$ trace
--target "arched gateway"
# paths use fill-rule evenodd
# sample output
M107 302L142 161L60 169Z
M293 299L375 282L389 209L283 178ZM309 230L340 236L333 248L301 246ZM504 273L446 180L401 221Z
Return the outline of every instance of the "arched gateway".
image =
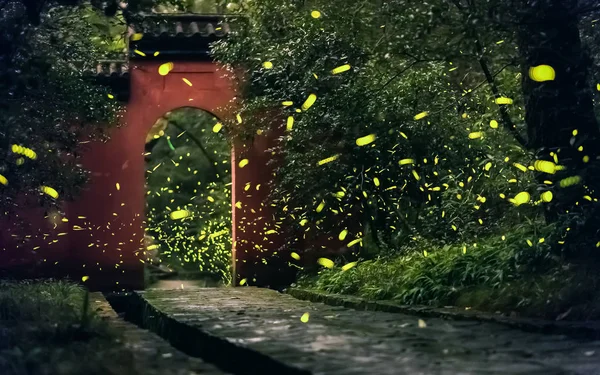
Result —
M142 39L130 42L129 61L100 63L95 75L99 82L110 86L116 98L124 103L125 111L121 119L122 126L111 131L108 143L88 143L84 145L82 161L85 168L91 171L91 180L76 201L66 203L65 209L67 222L63 221L56 227L39 230L54 233L39 241L37 252L58 275L68 274L73 277L89 276L88 283L94 288L144 288L144 265L140 260L144 244L145 174L144 150L146 137L155 120L171 110L183 107L194 107L211 113L221 119L233 117L235 113L223 112L223 108L235 97L235 88L209 56L209 43L227 35L230 27L220 16L192 15L150 15L142 18L140 23L132 26L131 33L142 34ZM277 234L265 236L265 228L277 228L270 204L266 201L268 181L272 176L272 169L266 166L271 154L265 152L273 143L277 137L272 133L258 136L251 143L234 145L232 152L232 199L233 217L232 224L234 286L244 277L253 285L277 285L289 282L290 272L284 261L271 260L265 265L261 260L279 249L284 243ZM173 69L166 75L159 75L159 66L166 62L174 62ZM11 264L9 251L0 255L3 265ZM247 159L251 162L241 169L235 160ZM60 241L53 244L55 250L48 244L50 239L60 234ZM264 189L245 189L249 182L252 187L261 184ZM39 221L39 212L27 214ZM9 242L0 238L5 248Z

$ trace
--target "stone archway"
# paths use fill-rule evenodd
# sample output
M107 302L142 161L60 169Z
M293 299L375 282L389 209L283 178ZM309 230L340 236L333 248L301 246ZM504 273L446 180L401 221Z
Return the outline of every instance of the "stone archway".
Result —
M52 268L54 276L89 277L87 283L91 289L137 289L145 287L144 264L140 260L144 244L144 190L145 172L144 153L145 139L154 121L165 113L181 107L193 106L208 112L221 119L235 118L230 105L235 98L236 92L233 82L209 56L210 43L227 35L229 26L221 16L183 15L153 15L142 17L138 25L132 25L128 61L101 62L94 75L98 82L109 86L115 97L124 103L124 111L120 118L120 127L112 129L108 142L81 142L81 164L91 172L90 180L76 201L65 203L66 220L53 228L48 228L41 216L38 227L45 227L28 243L37 244L37 260L61 266ZM245 279L249 285L266 286L280 286L292 281L293 271L285 267L284 241L274 212L268 200L268 185L273 176L272 155L265 151L274 145L283 126L282 122L271 131L258 135L251 141L234 144L231 155L232 175L232 250L233 286ZM173 62L173 69L166 75L159 74L159 67L166 62ZM52 246L48 239L60 235L60 246ZM6 264L12 262L12 255L4 255L1 260ZM10 241L0 238L5 249L12 245ZM248 159L248 164L241 167L237 161ZM263 261L276 253L275 260ZM17 227L12 233L21 233Z
M129 72L131 88L121 127L113 131L109 142L89 145L83 157L83 165L92 172L90 184L77 201L70 204L67 209L68 216L77 226L98 228L93 239L94 245L90 247L90 234L77 231L70 233L72 256L78 263L87 265L87 273L95 273L95 279L119 286L142 287L144 266L138 258L143 246L144 222L144 160L145 140L154 120L163 114L181 107L194 106L222 118L235 115L221 111L234 97L234 90L214 62L175 62L173 70L166 76L159 75L158 68L165 60L150 60L132 63ZM255 283L269 285L269 276L261 276L252 266L252 254L265 249L276 249L279 245L270 238L265 241L262 228L266 227L273 216L265 202L267 196L265 190L248 192L244 187L262 185L266 187L271 176L265 166L269 158L265 151L270 140L268 136L263 136L246 146L237 144L232 153L232 207L242 207L233 209L232 223L234 282L245 278L250 280L257 279ZM236 161L242 158L252 161L241 169ZM191 82L191 86L184 82L183 78Z
M76 264L91 264L100 271L95 278L104 286L142 287L144 268L138 257L143 244L144 220L144 151L145 139L154 121L165 113L183 107L195 107L222 119L234 118L230 104L234 101L236 92L233 82L217 64L207 58L208 42L225 36L229 27L220 17L192 15L151 16L149 20L163 26L158 34L142 29L144 37L136 44L131 44L129 65L110 63L99 66L98 74L114 88L124 90L116 93L126 102L122 127L115 129L107 143L89 145L83 158L84 164L92 173L92 181L77 202L70 203L67 209L69 218L86 217L85 226L100 228L94 246L89 247L90 235L77 232L70 233L72 257ZM281 251L284 241L277 233L278 226L268 200L268 184L273 175L273 167L266 166L273 156L265 151L276 142L276 131L257 136L251 142L234 144L232 152L232 251L233 285L238 285L240 280L246 279L248 284L267 286L280 285L290 281L289 271L284 270L279 263L264 264L263 260L267 255ZM159 73L159 67L168 62L174 63L166 76ZM240 168L238 160L248 159L249 163ZM122 84L124 78L129 85Z

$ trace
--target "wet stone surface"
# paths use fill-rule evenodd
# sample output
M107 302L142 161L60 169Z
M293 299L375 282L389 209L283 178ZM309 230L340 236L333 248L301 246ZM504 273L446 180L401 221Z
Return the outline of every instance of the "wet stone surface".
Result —
M226 375L227 373L197 358L188 356L176 350L167 342L152 332L140 328L134 324L125 321L118 316L101 293L90 293L90 307L113 328L119 332L121 336L122 343L132 356L133 365L139 374L150 375Z
M258 351L286 364L310 371L314 374L498 374L576 374L589 375L600 374L600 342L571 339L564 336L529 333L494 323L471 321L453 321L436 318L423 318L427 326L419 329L418 316L372 311L360 311L299 300L272 290L249 287L236 288L207 288L176 290L149 290L138 293L160 311L178 320L236 344ZM303 324L299 318L307 311L310 315L309 321Z

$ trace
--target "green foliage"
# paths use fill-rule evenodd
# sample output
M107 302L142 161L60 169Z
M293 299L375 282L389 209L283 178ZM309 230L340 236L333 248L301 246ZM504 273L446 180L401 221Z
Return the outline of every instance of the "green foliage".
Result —
M281 220L301 237L353 229L345 241L361 238L360 255L365 260L347 271L337 268L320 272L317 277L306 275L303 284L326 292L358 295L373 299L392 299L406 304L455 305L523 312L553 319L568 310L575 319L598 315L597 277L581 270L593 269L598 257L599 238L597 200L598 166L570 160L575 145L587 142L584 148L593 160L597 144L594 114L586 103L597 80L581 82L589 63L580 52L574 14L582 14L581 34L594 59L598 59L595 24L596 15L582 2L558 13L564 2L432 1L393 0L384 2L296 1L267 0L244 6L252 21L246 29L215 46L216 57L227 64L243 66L250 71L241 84L246 101L243 109L245 117L288 100L295 104L280 111L296 120L277 150L283 161L277 172L272 198L283 209ZM569 150L550 157L566 167L555 174L534 172L536 158L547 158L549 151L532 149L540 144L549 147L560 131ZM535 83L527 74L532 65L549 63L531 56L550 56L557 69L556 85ZM560 187L559 180L578 174L585 183L571 187ZM318 96L311 109L297 110L311 92ZM357 146L355 140L370 134L377 138L371 145ZM352 66L350 71L334 75L331 69L344 64ZM541 192L552 191L553 203L541 202ZM586 130L576 139L574 129L583 125L579 118L586 120ZM512 98L512 105L496 105L495 98ZM335 155L337 159L319 167L316 162ZM552 14L551 21L539 21L537 13ZM568 60L556 53L574 48ZM532 198L520 203L512 199L528 194ZM577 272L571 269L566 259L578 262ZM253 124L263 128L273 125L264 121ZM314 209L322 202L327 204L321 213ZM255 131L251 120L246 125L250 134ZM311 18L312 10L319 10L321 17ZM557 218L557 202L565 201ZM415 163L397 164L409 158ZM581 149L574 156L581 161Z
M393 1L380 8L374 1L352 4L348 12L335 11L349 5L342 1L289 2L270 0L248 5L245 10L252 22L233 37L217 44L214 49L216 58L227 64L244 66L249 70L243 85L245 118L286 101L293 101L294 105L280 109L285 115L294 117L293 129L283 137L281 146L275 149L283 161L277 172L272 198L279 208L287 207L281 220L303 237L321 233L336 233L358 221L365 228L369 227L381 250L396 251L414 238L427 238L440 244L471 238L509 222L518 223L526 215L534 217L541 211L533 207L516 209L507 200L522 191L532 192L533 201L538 201L532 174L522 172L512 165L514 161L527 166L532 159L502 127L490 128L490 120L502 122L474 46L476 40L489 48L492 58L487 67L492 71L495 85L515 101L508 113L515 118L523 118L519 73L513 63L514 43L509 40L511 33L501 29L477 36L472 26L464 23L464 10L441 2ZM248 135L271 126L269 121L245 121ZM311 92L318 98L309 110L297 111ZM377 139L367 146L357 146L356 139L372 134ZM473 16L482 17L495 2L484 2ZM350 71L332 75L332 69L345 64L351 65ZM364 237L365 230L355 229L346 241ZM338 159L320 166L316 162L336 155ZM311 10L320 10L322 17L311 18ZM314 208L325 201L325 209L318 214ZM267 60L274 65L270 70L261 64ZM472 139L468 135L479 132L484 136ZM412 159L415 163L399 165L404 159ZM414 119L421 112L427 112L426 118Z
M320 272L318 278L305 277L299 284L330 293L353 294L372 299L390 299L406 304L446 305L455 303L458 296L475 286L496 289L503 287L510 282L523 279L523 275L542 272L556 265L556 260L549 257L548 246L553 227L541 226L538 231L533 231L527 225L510 229L503 240L501 236L485 238L478 241L450 244L440 247L423 242L413 247L422 250L398 257L382 258L360 262L354 267L344 272L340 267ZM532 246L528 245L527 240L531 240Z
M161 246L160 255L162 260L175 268L192 269L213 274L224 281L228 282L231 253L231 197L230 148L223 135L212 131L213 127L219 120L204 112L191 108L183 108L167 114L161 120L166 126L163 137L157 134L156 143L148 156L148 173L147 177L148 197L148 230ZM179 220L170 219L170 213L180 210L187 210L190 216Z
M0 348L0 372L4 375L25 375L34 373L44 375L56 374L65 375L89 374L93 375L118 374L138 374L137 366L132 365L132 353L123 345L118 333L103 320L99 319L94 311L88 312L85 326L81 325L81 317L83 313L83 302L87 295L82 287L68 282L45 280L32 280L21 282L0 281L0 329L1 333Z
M86 8L56 7L44 9L39 27L28 24L26 10L21 2L9 2L3 10L0 21L2 44L10 48L3 50L0 62L0 87L5 94L0 107L0 172L8 181L8 185L1 185L0 209L4 212L15 207L17 197L25 193L34 197L32 204L55 205L58 201L48 196L42 196L41 201L37 200L40 186L47 185L58 191L60 198L72 198L87 178L86 173L80 166L77 153L78 143L85 134L99 135L99 131L112 121L118 107L117 103L108 99L106 89L85 81L82 77L83 70L92 68L103 52L90 41L97 29L82 19L90 11ZM35 161L10 151L14 144L32 149L37 155Z
M85 21L90 23L96 30L93 36L89 40L98 48L105 51L105 55L107 59L112 58L122 58L126 55L127 41L127 29L126 22L121 12L117 13L114 17L107 17L99 13L95 8L84 8L84 13L82 17Z
M47 323L61 321L76 323L80 316L80 311L85 295L83 288L75 284L61 281L28 281L16 283L14 282L0 281L0 321L10 321Z

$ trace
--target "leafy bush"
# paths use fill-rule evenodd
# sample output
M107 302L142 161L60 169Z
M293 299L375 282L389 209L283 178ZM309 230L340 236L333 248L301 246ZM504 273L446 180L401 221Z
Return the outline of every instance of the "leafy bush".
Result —
M438 246L481 236L485 233L519 223L527 216L535 221L542 212L533 174L520 171L514 163L524 169L534 158L518 144L511 133L504 130L492 92L477 60L465 51L471 48L452 38L464 28L459 12L451 7L417 2L394 1L381 8L369 3L356 4L353 17L335 11L342 3L318 1L310 4L269 0L244 6L252 22L230 38L214 45L215 57L226 64L246 66L249 75L241 85L244 97L242 110L247 136L273 126L268 120L252 121L253 115L286 101L294 102L281 108L281 113L294 119L293 126L274 150L281 159L271 197L281 214L280 221L304 238L350 229L346 242L364 238L369 232L381 255L411 248L408 244L419 238L431 240ZM498 61L490 60L496 86L515 102L505 110L515 118L523 117L519 70L509 62L513 53L507 46L498 44L495 51ZM508 201L520 192L530 192L534 205L523 204L517 209ZM465 49L463 56L447 49L458 46L441 44L439 38L455 42ZM310 94L316 94L315 104L308 109L300 107ZM331 69L349 64L349 71L334 75ZM372 137L372 143L358 146L357 139ZM310 18L311 10L321 11L321 18ZM338 158L322 165L317 163L331 157ZM396 19L403 27L390 23L389 19ZM381 25L381 32L373 30L373 25ZM423 49L423 41L434 47ZM493 39L494 31L484 37ZM498 40L505 36L498 31ZM397 14L398 7L406 8Z
M534 231L529 225L515 228L503 235L490 236L477 241L451 244L439 247L422 242L413 246L412 250L403 256L383 257L358 263L354 268L344 271L340 268L320 271L318 277L306 276L299 281L299 285L312 287L330 293L353 294L372 299L392 299L404 304L446 305L455 303L458 296L475 286L484 286L494 289L502 288L509 282L522 279L523 275L533 272L542 273L555 266L557 260L550 257L548 250L553 226L541 226ZM418 248L420 252L414 252Z
M247 137L276 125L287 127L279 146L272 148L279 160L271 198L278 209L281 225L295 234L286 246L295 249L304 246L303 238L318 252L321 238L339 233L342 248L360 240L359 254L365 261L347 271L323 271L313 284L322 290L399 300L405 303L451 303L472 288L488 288L496 293L512 283L522 293L528 271L547 280L540 284L556 286L556 272L568 253L591 253L600 245L594 187L599 185L597 166L583 160L571 169L569 156L584 150L570 146L582 143L593 160L597 132L588 87L596 84L586 79L587 62L581 56L573 12L560 2L526 2L516 8L495 0L468 2L394 0L379 4L372 2L267 0L242 5L251 22L228 39L215 44L215 57L230 67L242 66L247 72L240 85L244 100L241 109ZM573 45L573 59L552 60L558 75L569 76L568 84L535 82L528 72L541 58L556 59L559 54L546 54L552 42L564 50ZM566 18L560 35L571 35L572 39L549 38L555 22L520 22L537 16ZM550 158L565 167L551 172L536 170L535 161ZM577 174L585 182L573 187L561 186L560 180ZM273 120L254 115L279 107ZM305 105L308 97L316 99L310 108ZM588 24L587 42L594 39ZM582 127L577 138L574 126ZM336 249L325 249L325 253L334 254Z

